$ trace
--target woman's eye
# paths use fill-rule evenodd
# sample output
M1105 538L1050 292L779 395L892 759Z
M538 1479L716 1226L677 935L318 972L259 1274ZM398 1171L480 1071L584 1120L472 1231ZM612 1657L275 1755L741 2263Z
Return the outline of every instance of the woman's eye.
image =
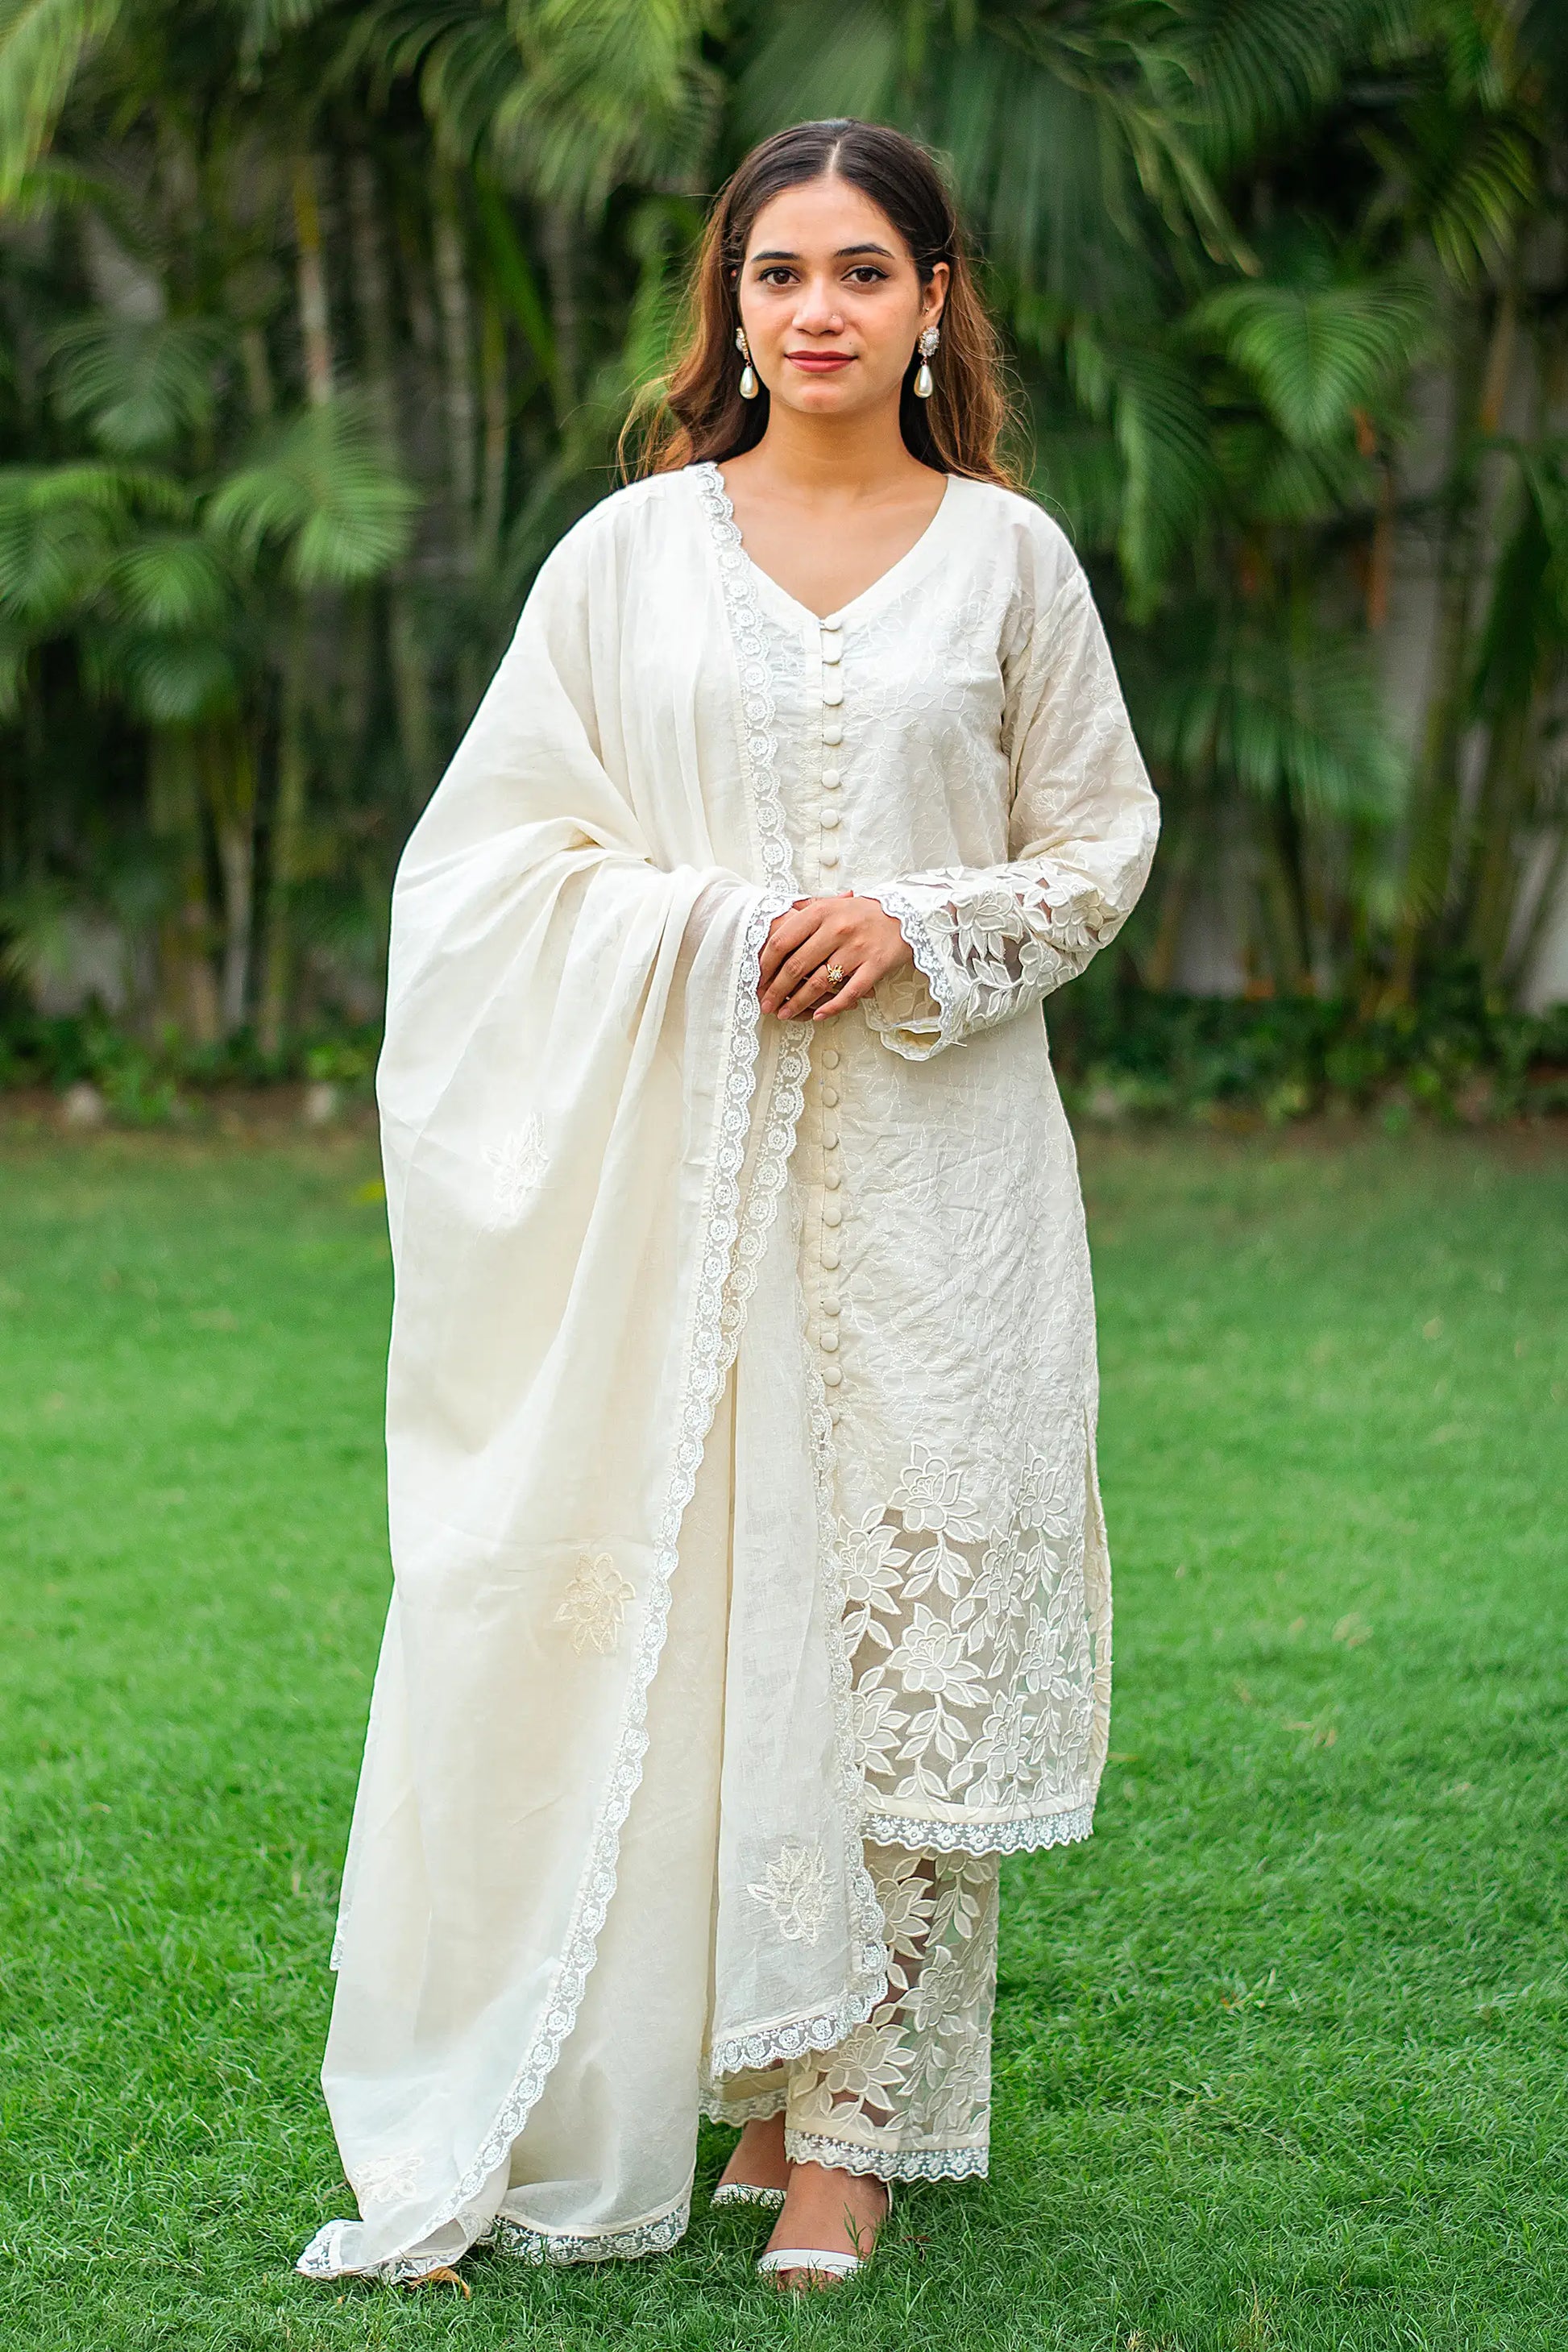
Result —
M759 275L761 284L786 284L792 275L785 266L776 265L763 270Z
M874 265L858 265L848 273L851 281L863 284L879 282L884 280L888 273Z

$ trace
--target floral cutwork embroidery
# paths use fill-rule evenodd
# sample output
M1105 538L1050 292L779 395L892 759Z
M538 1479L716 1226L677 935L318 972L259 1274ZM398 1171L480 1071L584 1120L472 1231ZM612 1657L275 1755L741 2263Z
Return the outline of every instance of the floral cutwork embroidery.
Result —
M355 2189L363 2204L385 2204L407 2201L417 2194L421 2174L421 2158L416 2149L372 2159L357 2170L353 2177Z
M487 1150L483 1158L494 1175L489 1229L494 1230L517 1223L528 1202L541 1188L550 1164L543 1144L542 1124L537 1114L531 1114L500 1146Z
M855 1646L855 1738L873 1814L880 1801L921 1808L969 1804L990 1813L1014 1811L1022 1797L1046 1822L1093 1801L1092 1748L1099 1707L1099 1661L1110 1629L1092 1622L1085 1578L1085 1463L1069 1424L1047 1454L1037 1450L1016 1465L1007 1490L983 1505L974 1467L915 1440L884 1504L840 1528L847 1574L846 1633ZM989 1821L974 1832L976 1852L1009 1843L1009 1824ZM911 1844L941 1843L929 1822L910 1821L902 1832ZM1043 1843L1033 1828L1023 1843Z
M616 1570L610 1552L584 1550L577 1555L574 1572L553 1622L571 1627L574 1647L580 1655L590 1647L602 1654L616 1647L627 1604L634 1596L634 1587Z
M985 2171L990 2090L989 2037L994 1995L998 1868L996 1857L937 1856L872 1845L867 1854L884 1916L889 1958L888 1991L870 2017L828 2051L806 2054L773 2076L746 2072L720 2085L707 2110L730 2123L784 2112L787 2150L794 2161L810 2158L888 2179L941 2179Z
M826 1856L820 1847L785 1844L759 1882L749 1883L746 1892L775 1916L781 1934L788 1940L816 1944L828 1912Z

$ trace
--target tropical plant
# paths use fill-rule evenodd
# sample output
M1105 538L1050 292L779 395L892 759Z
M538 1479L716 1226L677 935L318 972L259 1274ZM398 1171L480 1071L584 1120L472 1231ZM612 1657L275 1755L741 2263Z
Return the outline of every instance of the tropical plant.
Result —
M1167 839L1148 905L1122 940L1121 970L1155 991L1179 982L1220 895L1238 985L1398 1007L1464 961L1495 996L1518 994L1568 885L1561 725L1568 631L1564 255L1554 225L1568 188L1568 22L1556 0L0 0L0 867L14 985L59 994L74 911L124 937L129 1018L206 1036L252 1030L275 1060L313 1023L374 1016L389 876L404 835L478 698L539 559L564 524L612 483L618 427L662 369L704 194L752 137L808 113L868 113L903 124L942 150L975 231L1026 410L1030 477L1090 563L1167 807Z

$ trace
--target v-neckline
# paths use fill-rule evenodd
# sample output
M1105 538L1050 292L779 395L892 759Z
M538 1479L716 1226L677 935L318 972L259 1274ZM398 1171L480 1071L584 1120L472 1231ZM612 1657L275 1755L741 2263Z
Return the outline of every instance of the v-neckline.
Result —
M928 553L954 502L954 488L958 476L944 475L942 495L928 523L906 551L855 597L836 607L830 615L820 615L790 593L749 553L719 464L710 459L692 470L708 473L734 536L734 543L754 580L802 623L818 631L830 620L840 625L860 616L868 604L895 590Z

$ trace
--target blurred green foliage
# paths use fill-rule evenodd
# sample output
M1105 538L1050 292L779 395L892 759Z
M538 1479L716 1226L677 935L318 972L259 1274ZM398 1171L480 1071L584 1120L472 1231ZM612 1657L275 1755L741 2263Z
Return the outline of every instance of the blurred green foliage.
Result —
M1380 1038L1465 967L1488 1004L1519 1003L1568 878L1568 14L1556 0L0 0L0 981L21 1037L27 1006L107 1002L149 1064L298 1069L308 1042L360 1031L379 1011L390 881L403 841L475 706L543 552L614 481L618 428L665 367L706 199L753 139L802 116L852 113L894 121L931 142L970 221L1019 394L1030 486L1068 525L1091 572L1166 814L1161 860L1112 999L1125 1017L1192 975L1194 942L1216 929L1248 994L1356 1004L1348 1033ZM10 1045L11 1068L64 1067L76 1049ZM1400 1051L1356 1045L1386 1072Z

